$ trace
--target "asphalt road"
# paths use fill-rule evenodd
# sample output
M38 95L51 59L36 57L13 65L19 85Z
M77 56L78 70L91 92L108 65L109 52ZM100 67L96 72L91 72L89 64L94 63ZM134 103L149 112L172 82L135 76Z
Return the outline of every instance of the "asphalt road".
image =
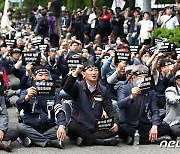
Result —
M135 149L133 146L129 146L121 142L116 146L115 147L105 146L100 146L82 147L78 147L72 144L70 140L67 138L65 142L65 147L64 149L48 148L44 148L34 147L26 148L16 142L13 143L14 148L12 153L15 154L59 154L176 154L180 153L180 148L160 148L159 145L141 145L140 144L139 149ZM16 127L17 122L17 118L15 108L10 108L12 109L8 109L10 122L9 126L14 127ZM1 154L7 154L7 152L1 150L0 153Z

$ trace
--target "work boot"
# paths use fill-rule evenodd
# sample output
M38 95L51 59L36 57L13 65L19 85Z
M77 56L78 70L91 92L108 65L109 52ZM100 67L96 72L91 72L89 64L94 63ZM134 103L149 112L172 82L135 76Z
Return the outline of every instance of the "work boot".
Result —
M0 149L4 150L8 152L12 152L12 147L13 149L11 142L11 140L7 141L0 141Z

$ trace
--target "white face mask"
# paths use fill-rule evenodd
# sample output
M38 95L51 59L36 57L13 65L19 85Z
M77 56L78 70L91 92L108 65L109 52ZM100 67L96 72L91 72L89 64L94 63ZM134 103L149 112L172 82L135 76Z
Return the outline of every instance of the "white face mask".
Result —
M149 59L151 57L146 57L142 59L143 63L146 63Z
M117 45L121 44L121 40L116 40L116 44L119 44Z

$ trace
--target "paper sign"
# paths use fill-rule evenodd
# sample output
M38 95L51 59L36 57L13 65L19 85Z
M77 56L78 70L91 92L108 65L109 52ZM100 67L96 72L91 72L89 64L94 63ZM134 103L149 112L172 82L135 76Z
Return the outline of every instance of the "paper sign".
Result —
M114 123L114 118L107 118L103 119L99 119L95 121L95 125L94 130L97 131L109 130L111 127L112 129L112 127Z

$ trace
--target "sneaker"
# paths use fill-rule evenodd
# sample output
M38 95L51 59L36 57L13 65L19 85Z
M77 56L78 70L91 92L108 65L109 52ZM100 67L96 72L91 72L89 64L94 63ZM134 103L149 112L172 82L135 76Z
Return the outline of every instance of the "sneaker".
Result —
M83 139L81 137L77 137L76 142L77 147L78 146L82 146L83 144Z
M29 147L31 144L31 139L30 139L27 137L26 137L22 140L22 144L26 147Z

